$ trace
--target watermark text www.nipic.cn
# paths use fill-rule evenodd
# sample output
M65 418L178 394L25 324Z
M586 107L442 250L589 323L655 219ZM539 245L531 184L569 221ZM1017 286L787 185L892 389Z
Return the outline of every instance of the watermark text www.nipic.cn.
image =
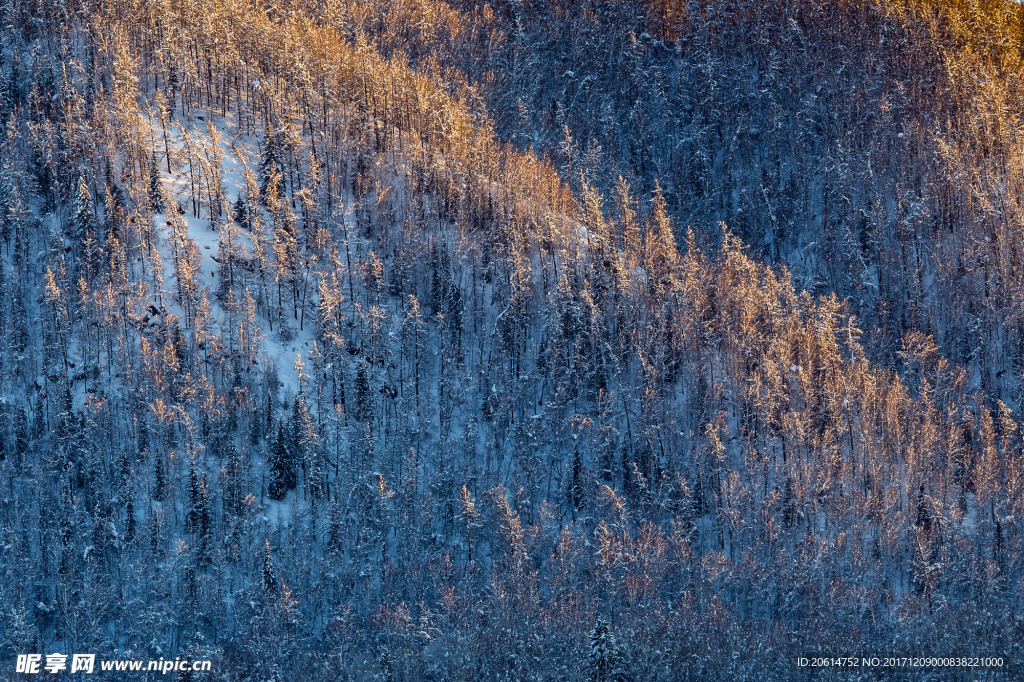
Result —
M95 670L131 672L147 671L165 674L177 671L206 672L211 670L211 661L182 659L118 660L96 659L96 654L72 654L69 662L69 656L61 653L45 654L18 654L15 673L24 674L40 674L44 673L55 674L63 672L92 674Z

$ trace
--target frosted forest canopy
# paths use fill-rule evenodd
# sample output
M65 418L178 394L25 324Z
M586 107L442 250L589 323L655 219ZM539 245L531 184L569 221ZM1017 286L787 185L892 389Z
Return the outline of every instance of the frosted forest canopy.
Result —
M1024 506L1021 415L1024 404L1024 10L1004 0L679 1L2 0L0 21L0 666L22 653L93 652L108 658L210 658L216 680L789 680L797 654L864 652L1021 657Z

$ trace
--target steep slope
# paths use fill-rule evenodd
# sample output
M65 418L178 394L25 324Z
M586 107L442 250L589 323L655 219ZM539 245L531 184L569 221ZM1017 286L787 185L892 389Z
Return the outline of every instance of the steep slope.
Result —
M971 368L971 386L997 396L1020 412L1020 322L1014 302L1020 291L1021 189L1019 185L1021 6L1015 2L891 2L887 0L824 3L723 1L671 3L593 1L565 3L370 3L359 11L342 2L324 16L347 33L371 35L384 51L408 54L426 69L455 65L477 89L503 138L549 153L565 179L579 188L578 173L609 195L621 173L642 196L659 181L678 226L692 225L703 243L718 245L717 221L724 221L767 262L787 264L801 287L847 298L868 331L865 340L872 359L900 369L900 339L911 331L933 335L946 359Z
M338 679L339 669L356 679L594 679L793 679L793 657L817 649L985 651L1020 656L1021 436L1010 409L975 392L968 370L948 363L929 336L908 333L900 348L906 379L872 362L849 304L794 287L787 269L766 267L725 227L711 249L675 236L668 200L653 182L639 194L623 179L604 198L587 172L567 186L552 163L500 141L476 91L454 74L384 54L359 32L340 32L301 3L207 2L15 3L5 10L3 200L0 389L6 397L0 468L3 655L54 648L114 655L211 657L227 679Z

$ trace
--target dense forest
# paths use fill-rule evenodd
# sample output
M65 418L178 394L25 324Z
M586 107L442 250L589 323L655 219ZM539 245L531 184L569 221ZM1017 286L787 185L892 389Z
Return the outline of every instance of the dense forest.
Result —
M0 679L12 679L18 653L89 652L111 659L211 659L214 670L178 680L723 680L880 679L876 673L797 669L798 655L1000 656L1024 663L1024 8L1004 0L0 0ZM964 670L927 679L983 679Z

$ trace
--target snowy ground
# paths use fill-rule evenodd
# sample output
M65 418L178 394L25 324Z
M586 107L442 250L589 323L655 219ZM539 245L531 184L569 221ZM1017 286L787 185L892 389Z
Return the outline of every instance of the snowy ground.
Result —
M229 206L245 191L245 168L252 170L259 162L260 154L258 140L253 136L241 134L233 117L209 116L206 112L196 111L189 122L176 121L168 126L167 135L170 147L172 173L167 173L167 165L162 154L158 160L163 186L185 211L182 216L187 222L187 232L198 248L202 260L198 280L211 306L211 320L217 331L222 331L226 318L220 299L213 294L217 290L219 267L216 258L220 251L221 232L215 229L203 206L200 210L200 217L195 217L191 210L191 190L188 165L184 160L186 144L184 135L189 135L193 144L210 145L208 126L211 118L219 137L219 146L223 161L221 169L224 196ZM313 345L313 325L307 323L301 331L294 325L288 335L292 340L284 341L280 333L269 334L269 322L262 318L263 333L260 338L261 362L268 364L276 363L279 378L286 397L298 391L298 379L293 369L297 355L302 355L304 363ZM163 267L164 290L163 299L171 312L181 318L184 313L180 305L173 301L175 291L173 257L169 222L165 214L157 214L153 219L161 236L159 246ZM252 242L249 233L239 230L244 258L251 256ZM162 140L163 132L158 122L151 120L156 138Z

